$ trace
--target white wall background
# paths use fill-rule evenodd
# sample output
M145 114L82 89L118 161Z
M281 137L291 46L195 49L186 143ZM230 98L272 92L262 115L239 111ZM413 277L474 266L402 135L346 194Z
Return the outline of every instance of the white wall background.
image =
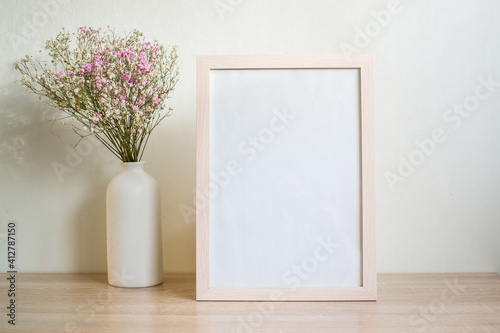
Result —
M178 209L182 204L193 207L195 179L195 56L203 54L307 54L342 53L348 43L362 53L374 53L376 62L377 229L378 272L453 272L500 271L500 111L500 86L480 87L482 78L500 82L500 7L495 0L401 1L396 13L381 27L372 15L390 6L387 0L368 1L242 0L101 1L1 0L0 6L0 241L5 248L6 224L11 219L19 222L19 272L104 272L106 268L105 219L105 191L108 181L120 171L119 161L101 147L88 145L80 147L81 160L66 149L77 139L58 123L50 130L53 111L12 83L18 75L11 68L12 63L26 54L35 55L47 39L56 35L62 27L75 31L79 26L105 27L109 25L123 33L137 28L152 40L179 45L182 63L180 83L171 100L174 113L156 131L145 154L148 172L158 180L162 189L164 268L166 272L195 272L195 217L185 219ZM401 159L417 161L422 156L415 141L426 140L440 127L446 136L414 171L401 168L404 175L392 188L386 180L389 171L397 175ZM476 110L462 117L444 121L447 109L465 103ZM58 179L52 167L53 161L69 165L72 171ZM372 37L361 39L358 29L371 31ZM6 267L5 258L0 258L2 272ZM482 100L475 99L476 88Z

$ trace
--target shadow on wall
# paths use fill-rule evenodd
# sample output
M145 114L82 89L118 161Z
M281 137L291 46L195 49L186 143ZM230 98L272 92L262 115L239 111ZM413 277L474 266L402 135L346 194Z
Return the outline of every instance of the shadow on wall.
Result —
M60 272L70 270L81 272L106 272L106 231L105 202L107 185L119 166L115 158L101 147L90 140L83 140L75 149L71 146L80 140L68 127L58 123L53 124L52 119L58 117L61 113L37 100L35 96L13 85L13 88L4 87L0 96L0 182L3 186L0 195L4 200L6 213L20 219L20 222L33 232L25 242L33 242L29 246L30 254L29 258L31 270ZM47 256L58 256L54 263L47 267ZM52 221L43 221L49 217ZM23 197L23 203L18 202Z
M12 90L2 89L8 93L3 95L0 108L0 165L7 166L13 168L17 168L31 162L30 159L33 159L33 153L36 153L45 140L39 140L38 136L42 126L41 125L46 115L46 109L40 104L31 103L31 100L21 93L16 96L9 92Z
M110 179L105 172L104 166L95 163L89 168L85 169L86 188L84 197L79 200L79 207L76 211L73 221L74 225L73 231L73 235L74 244L72 245L74 261L74 266L79 272L86 273L90 272L103 273L107 272L106 231L106 189Z

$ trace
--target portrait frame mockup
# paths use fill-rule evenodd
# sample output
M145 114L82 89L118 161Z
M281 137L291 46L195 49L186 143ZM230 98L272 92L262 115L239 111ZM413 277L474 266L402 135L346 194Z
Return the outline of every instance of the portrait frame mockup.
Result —
M375 301L377 296L377 282L375 252L375 197L374 88L373 59L372 55L266 55L238 56L197 56L197 67L196 260L196 300L269 301Z

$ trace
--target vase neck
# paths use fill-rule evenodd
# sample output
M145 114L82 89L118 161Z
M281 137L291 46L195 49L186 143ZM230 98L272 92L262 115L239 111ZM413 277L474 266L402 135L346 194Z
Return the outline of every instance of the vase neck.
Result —
M123 162L121 164L123 171L133 171L131 172L140 171L144 171L144 168L145 162Z

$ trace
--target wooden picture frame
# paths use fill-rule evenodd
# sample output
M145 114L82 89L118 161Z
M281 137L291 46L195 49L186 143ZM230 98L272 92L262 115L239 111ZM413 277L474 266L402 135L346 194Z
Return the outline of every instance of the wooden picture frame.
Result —
M196 300L269 301L373 301L377 298L375 252L375 189L373 59L372 55L352 55L348 59L342 55L258 55L252 56L197 56L197 101L196 288Z

